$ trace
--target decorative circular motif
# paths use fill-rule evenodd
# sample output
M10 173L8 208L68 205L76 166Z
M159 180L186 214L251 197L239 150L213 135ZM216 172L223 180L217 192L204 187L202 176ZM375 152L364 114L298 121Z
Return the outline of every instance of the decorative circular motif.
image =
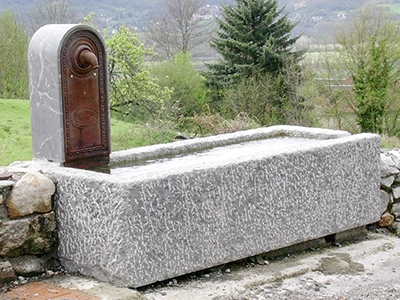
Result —
M92 125L97 121L98 117L98 112L95 110L91 108L87 107L83 107L76 110L71 113L71 122L74 126L78 128L82 128L87 126Z
M93 53L98 57L96 49L96 45L90 39L83 37L79 38L81 39L77 39L70 44L67 51L68 55L67 63L70 70L75 76L81 77L85 77L91 74L93 70L93 66L82 59L82 54L85 50Z

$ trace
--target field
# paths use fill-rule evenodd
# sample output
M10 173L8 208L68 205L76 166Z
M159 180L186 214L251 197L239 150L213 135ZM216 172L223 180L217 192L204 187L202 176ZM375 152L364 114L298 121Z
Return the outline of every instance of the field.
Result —
M31 141L30 114L29 100L18 100L0 99L0 166L5 166L15 161L22 161L33 159ZM175 141L175 137L178 133L176 130L177 124L165 122L141 124L126 122L111 117L111 144L113 152L114 151L155 144ZM211 114L198 122L199 126L204 124L211 125L213 129L219 129L212 133L210 130L208 134L214 134L254 128L254 124L240 119L231 121L223 120L219 117ZM382 136L382 147L387 148L399 148L400 144L399 138L393 137ZM193 133L189 133L185 132L184 135L193 136ZM331 124L325 124L325 127L335 126ZM325 121L332 120L332 116Z
M18 100L0 99L0 166L4 166L8 165L14 161L19 161L30 160L33 158L31 140L30 115L30 104L28 100ZM111 119L111 142L113 151L157 143L172 141L176 133L172 130L160 130L156 127L149 124L134 124L114 119ZM162 124L165 129L165 124Z
M32 158L31 135L29 105L29 101L25 100L10 100L0 99L0 165L7 165L12 162L18 160L31 160Z
M400 13L400 3L395 3L391 4L385 4L381 6L385 6L389 7L390 11L390 12L398 14Z

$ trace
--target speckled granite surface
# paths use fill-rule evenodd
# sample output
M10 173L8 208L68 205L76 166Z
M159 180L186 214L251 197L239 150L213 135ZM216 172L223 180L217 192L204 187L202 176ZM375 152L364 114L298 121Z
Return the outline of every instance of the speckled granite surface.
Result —
M379 199L379 153L380 141L377 135L370 134L350 135L340 132L283 126L274 128L273 132L289 132L289 136L307 136L321 139L310 144L246 156L246 152L231 161L226 159L208 164L193 165L165 171L161 174L155 172L135 177L121 179L111 175L67 168L60 168L38 163L42 171L57 181L57 194L55 199L59 238L59 257L67 270L74 271L122 286L136 287L239 259L375 222L379 220L383 207ZM167 145L159 145L157 149L162 152L163 147L187 147L194 141L186 141ZM250 137L255 134L271 132L271 128L236 134ZM203 145L217 138L211 137L196 141ZM232 141L232 135L217 137L226 141Z

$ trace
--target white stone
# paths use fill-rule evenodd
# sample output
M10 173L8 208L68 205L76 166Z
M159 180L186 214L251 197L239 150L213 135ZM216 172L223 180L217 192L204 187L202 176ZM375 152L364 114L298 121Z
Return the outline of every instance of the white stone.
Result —
M385 187L390 188L395 180L396 176L397 175L390 175L390 176L382 178L381 179L381 185Z
M398 174L399 172L399 170L393 160L391 156L387 153L381 153L380 158L381 156L381 177L387 177L394 174Z
M45 270L44 265L44 261L41 259L35 256L31 255L25 255L27 256L22 256L14 258L11 258L10 261L13 267L14 272L18 275L21 275L18 277L22 277L22 282L25 278L21 276L33 276L38 275L44 272Z
M397 188L393 188L392 190L394 198L395 199L399 199L400 197L400 187L395 187Z
M391 213L396 217L394 218L399 218L400 216L400 203L397 203L393 204L393 205L391 209Z
M380 198L382 205L382 212L383 214L386 210L389 204L392 203L391 195L383 190L380 190Z
M52 180L46 176L38 172L28 172L16 183L5 203L8 208L8 213L10 218L15 218L31 214L35 212L42 213L48 212L52 210L52 200L51 196L55 193L55 186Z

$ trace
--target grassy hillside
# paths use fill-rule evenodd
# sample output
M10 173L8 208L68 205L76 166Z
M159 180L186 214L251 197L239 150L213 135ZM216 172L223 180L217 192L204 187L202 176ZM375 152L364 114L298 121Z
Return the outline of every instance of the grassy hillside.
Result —
M0 99L0 166L4 166L8 165L14 161L18 161L31 160L33 156L32 153L31 136L30 119L30 104L28 100L16 100ZM148 124L134 124L114 119L111 119L111 142L113 151L152 144L173 141L176 134L175 130L170 130L168 124L158 124L156 127Z
M0 165L7 165L16 160L28 160L32 159L31 135L29 107L29 101L25 100L10 100L0 99Z

